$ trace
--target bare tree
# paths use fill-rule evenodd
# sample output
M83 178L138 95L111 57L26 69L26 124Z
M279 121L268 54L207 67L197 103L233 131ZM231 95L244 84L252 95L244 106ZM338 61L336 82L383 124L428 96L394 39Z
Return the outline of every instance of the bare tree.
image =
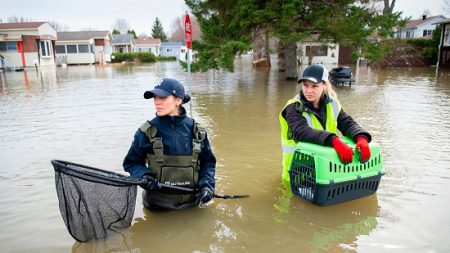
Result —
M129 22L122 18L117 18L114 23L112 28L117 30L122 34L127 34L127 31L130 30L131 30L130 27Z
M59 23L55 21L48 21L49 24L58 32L66 31L70 31L70 28L66 25Z
M185 17L184 15L180 17L178 17L174 20L173 21L171 25L170 32L169 41L181 41L185 44L185 34L184 21ZM190 18L192 30L192 40L200 40L201 36L201 30L198 22L195 16L190 14Z
M393 11L395 4L396 0L391 0L393 1L388 0L384 0L383 16L384 15L392 14L393 12Z
M12 16L8 17L7 22L10 23L21 23L28 22L32 22L34 21L30 18L20 17L18 17L14 15L15 16Z
M145 33L141 33L141 35L140 33L138 38L149 38L149 35Z
M450 0L445 0L443 1L444 3L444 7L443 5L444 13L446 14L450 14Z
M366 5L369 9L374 10L385 15L392 14L394 10L396 0L370 0L372 1L368 1L363 5Z
M81 31L98 31L98 29L97 28L89 27L83 27L82 26Z

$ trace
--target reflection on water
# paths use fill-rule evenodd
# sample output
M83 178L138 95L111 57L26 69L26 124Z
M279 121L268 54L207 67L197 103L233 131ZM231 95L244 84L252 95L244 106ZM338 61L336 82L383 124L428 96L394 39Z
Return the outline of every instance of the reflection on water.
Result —
M218 161L217 188L221 194L250 194L251 198L231 200L216 199L208 209L196 208L174 212L149 212L142 207L139 193L133 225L105 241L81 244L74 241L67 232L59 212L50 159L63 159L122 173L122 160L139 125L154 115L152 103L142 98L143 91L152 87L160 77L175 77L187 84L187 76L176 62L139 65L105 66L79 66L23 72L0 73L0 165L0 238L5 252L229 252L333 252L349 251L378 252L382 250L425 251L441 252L450 247L446 237L450 232L449 204L450 154L450 72L426 68L381 70L352 66L356 85L335 88L344 109L369 131L382 150L385 174L376 195L328 207L317 207L293 196L289 186L280 182L281 166L278 113L288 99L294 96L298 86L295 81L286 81L276 69L252 69L250 57L236 60L236 72L213 71L193 74L192 95L193 116L207 128Z

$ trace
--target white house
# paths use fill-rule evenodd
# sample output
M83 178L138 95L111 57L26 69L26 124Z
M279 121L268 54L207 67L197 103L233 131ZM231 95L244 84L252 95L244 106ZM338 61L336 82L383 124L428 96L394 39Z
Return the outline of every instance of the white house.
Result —
M424 14L421 19L411 20L408 21L404 29L397 32L397 38L431 38L434 31L436 27L436 23L446 20L446 17L441 15L437 16L428 17Z
M450 19L447 19L439 22L435 24L441 26L440 42L439 47L438 62L437 64L439 68L450 68Z
M316 41L312 39L305 39L307 40L297 42L297 54L299 63L304 65L315 64L323 64L329 66L338 65L339 55L339 46L335 44L331 43Z
M58 38L55 49L56 53L56 60L58 64L64 63L69 64L91 64L96 63L103 64L111 61L112 46L111 45L111 34L107 31L75 31L73 32L58 32Z
M161 46L160 55L163 56L170 57L174 57L178 60L186 61L186 59L187 47L182 45L182 43L178 41L179 42L161 42Z
M113 52L126 53L134 52L135 42L133 35L129 34L113 34L112 36L112 40Z
M56 30L46 22L25 22L23 23L0 23L0 68L3 67L16 68L34 66L55 66L54 48L54 44L56 40L57 34Z
M149 38L144 38L146 37L142 38L139 38L135 40L135 43L134 52L148 52L152 53L157 56L159 56L160 55L161 41L159 38L155 39Z

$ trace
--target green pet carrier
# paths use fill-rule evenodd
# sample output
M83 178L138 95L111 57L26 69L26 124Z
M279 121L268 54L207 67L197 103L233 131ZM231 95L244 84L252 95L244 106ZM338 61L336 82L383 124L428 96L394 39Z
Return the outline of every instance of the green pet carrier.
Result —
M371 155L370 160L365 163L360 163L359 158L360 154L356 151L355 144L350 138L342 137L341 139L354 149L353 163L345 165L341 162L337 153L333 148L304 142L299 142L296 147L289 171L291 187L293 194L305 200L318 205L323 206L335 204L369 195L375 193L378 188L383 173L381 153L378 145L372 142L369 144L371 151Z

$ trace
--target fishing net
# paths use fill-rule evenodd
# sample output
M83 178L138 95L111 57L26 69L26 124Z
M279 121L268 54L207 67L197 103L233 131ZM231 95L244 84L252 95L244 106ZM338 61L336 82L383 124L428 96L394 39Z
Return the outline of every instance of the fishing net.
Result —
M79 164L57 160L51 161L55 171L56 189L59 201L59 206L62 217L69 232L76 241L84 242L106 238L110 233L130 226L133 217L136 201L137 187L141 182L140 181L124 175Z

